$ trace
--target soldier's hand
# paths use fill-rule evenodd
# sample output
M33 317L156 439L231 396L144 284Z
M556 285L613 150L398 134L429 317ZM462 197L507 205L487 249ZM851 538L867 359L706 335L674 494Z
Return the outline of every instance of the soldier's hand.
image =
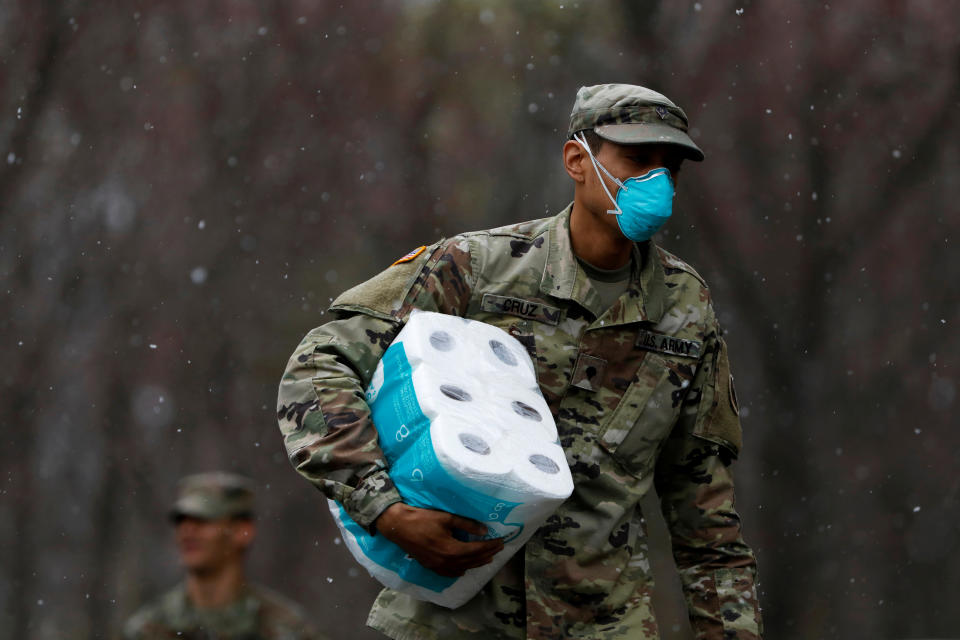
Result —
M457 529L480 537L487 533L487 527L479 523L447 512L413 507L402 503L394 503L378 517L375 524L377 531L396 544L424 566L443 576L454 577L462 576L467 570L488 564L503 547L502 538L469 542L464 542L453 536Z

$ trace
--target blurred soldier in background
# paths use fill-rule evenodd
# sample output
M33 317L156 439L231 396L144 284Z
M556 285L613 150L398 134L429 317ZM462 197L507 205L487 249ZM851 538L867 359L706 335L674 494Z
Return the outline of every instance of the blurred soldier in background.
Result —
M187 573L186 580L152 604L141 609L126 624L123 636L128 640L146 640L176 638L187 640L315 640L321 639L298 606L271 591L247 582L244 566L247 551L255 536L252 482L241 476L220 471L189 476L181 480L178 497L170 513L181 562Z

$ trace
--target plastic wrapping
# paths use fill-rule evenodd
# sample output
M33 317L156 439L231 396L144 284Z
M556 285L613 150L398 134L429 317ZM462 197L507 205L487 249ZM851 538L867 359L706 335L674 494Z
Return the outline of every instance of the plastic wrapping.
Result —
M342 532L347 547L371 575L387 586L453 609L474 596L573 491L572 479L551 413L536 384L533 362L522 345L507 333L491 325L437 313L416 312L383 355L366 393L392 479L406 504L451 512L487 524L490 537L504 537L505 547L490 564L470 570L460 578L443 577L421 566L383 536L372 536L352 521L340 505L330 500L330 509Z

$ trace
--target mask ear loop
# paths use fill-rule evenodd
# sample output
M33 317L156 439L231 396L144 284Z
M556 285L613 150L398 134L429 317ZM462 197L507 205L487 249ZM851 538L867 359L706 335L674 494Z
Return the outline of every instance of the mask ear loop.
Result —
M586 150L599 178L601 169L620 189L629 190L619 179L614 176L601 164L595 159L584 135L582 139L575 133L573 139L581 145ZM614 205L615 209L608 209L607 214L621 215L622 211L617 203L616 199L607 187L601 177L601 185Z

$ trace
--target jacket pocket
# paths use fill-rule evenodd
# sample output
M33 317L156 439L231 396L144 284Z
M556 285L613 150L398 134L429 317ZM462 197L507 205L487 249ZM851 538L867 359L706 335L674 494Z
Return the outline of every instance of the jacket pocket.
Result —
M696 369L697 360L691 358L647 352L634 379L613 411L601 426L598 442L627 472L639 478L650 472L662 442L669 434L679 415L680 408Z

